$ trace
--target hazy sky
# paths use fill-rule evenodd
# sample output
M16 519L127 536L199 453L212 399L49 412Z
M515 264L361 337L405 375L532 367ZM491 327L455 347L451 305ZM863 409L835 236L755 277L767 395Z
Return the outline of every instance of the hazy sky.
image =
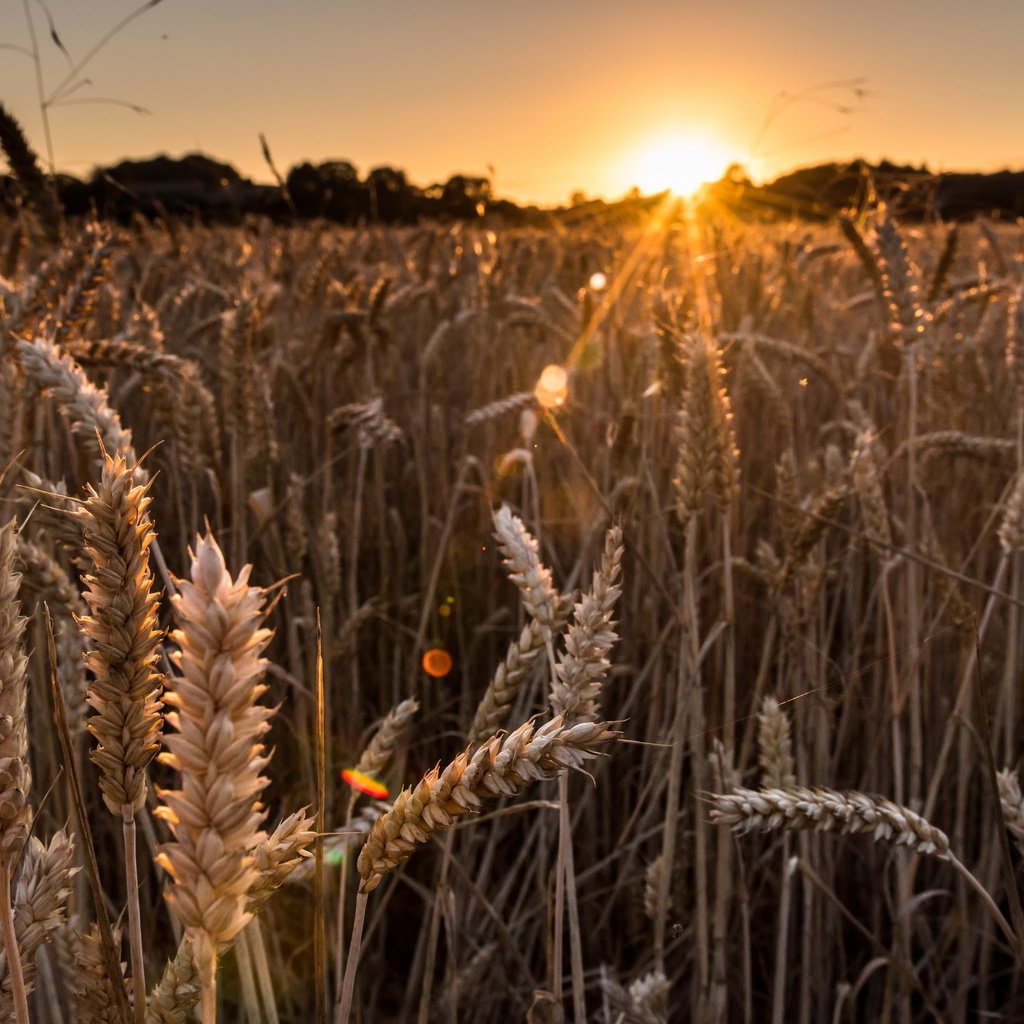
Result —
M861 155L929 165L933 169L1024 169L1024 0L789 0L689 3L664 0L435 0L294 0L163 0L132 23L85 70L92 83L73 98L112 97L149 108L147 116L107 104L73 104L50 110L57 166L80 175L123 158L202 150L258 180L268 180L257 137L264 131L281 171L302 160L349 159L363 172L384 163L405 168L411 181L422 186L459 172L484 175L492 164L497 192L521 200L562 203L574 189L615 198L634 182L636 153L666 132L709 134L760 177L816 161ZM120 0L47 0L61 39L75 60L138 3ZM41 151L43 136L32 61L14 50L0 50L0 96ZM32 0L46 86L53 89L69 67L51 41L43 9ZM0 43L30 45L22 1L0 0ZM783 103L779 97L808 91L805 98ZM848 83L863 78L862 96Z

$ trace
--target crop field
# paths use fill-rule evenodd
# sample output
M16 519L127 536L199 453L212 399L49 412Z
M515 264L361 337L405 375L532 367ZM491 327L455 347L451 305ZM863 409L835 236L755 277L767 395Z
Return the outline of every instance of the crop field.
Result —
M1019 225L910 223L879 203L830 223L747 223L677 205L640 220L510 228L495 222L345 229L324 223L206 226L170 219L119 226L70 220L48 238L27 208L0 224L0 851L3 1020L50 1022L592 1022L596 1024L1024 1020L1024 919L1019 892L1024 806L1016 770L1024 748L1024 231Z

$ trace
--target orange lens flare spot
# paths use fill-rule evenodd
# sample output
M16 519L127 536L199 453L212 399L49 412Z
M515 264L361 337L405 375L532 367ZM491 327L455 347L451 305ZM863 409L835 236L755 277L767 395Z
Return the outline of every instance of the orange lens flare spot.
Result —
M556 364L550 364L544 368L538 380L534 390L534 395L539 405L546 409L559 407L564 404L568 393L568 373L563 366Z
M421 663L423 670L430 676L434 678L442 678L448 675L452 668L453 663L450 653L440 648L432 648L424 652Z
M372 776L351 767L342 771L341 776L343 780L355 789L364 794L376 799L386 799L389 794L389 790L387 786Z

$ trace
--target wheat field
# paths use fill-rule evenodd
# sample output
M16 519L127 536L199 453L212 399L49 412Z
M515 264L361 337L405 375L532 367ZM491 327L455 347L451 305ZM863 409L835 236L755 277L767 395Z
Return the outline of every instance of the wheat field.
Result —
M897 211L876 203L832 223L751 223L666 209L648 221L509 228L493 223L343 229L323 223L207 226L179 221L49 224L27 208L0 221L0 459L5 528L0 536L0 859L4 884L2 1018L19 1021L478 1022L811 1022L1024 1020L1024 918L1018 893L1024 811L1016 770L1024 745L1020 671L1024 582L1024 236L1020 225L902 223Z

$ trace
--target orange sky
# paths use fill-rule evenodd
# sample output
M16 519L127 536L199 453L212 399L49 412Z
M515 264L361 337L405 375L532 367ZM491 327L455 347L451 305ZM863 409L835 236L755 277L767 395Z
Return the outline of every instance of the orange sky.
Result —
M103 103L54 106L50 114L57 165L78 175L122 158L203 150L259 180L268 180L257 137L264 131L282 170L303 159L349 158L362 173L385 162L405 169L411 181L424 186L456 172L485 175L494 167L496 192L523 201L564 202L574 189L611 198L623 194L639 175L635 154L668 132L711 136L736 160L751 163L756 177L831 158L882 157L943 169L1024 168L1024 74L1019 69L1024 10L1023 0L978 0L969 7L957 0L860 0L856 5L817 0L720 0L715 6L653 0L520 0L516 3L304 0L288 5L247 0L163 0L132 23L84 72L93 83L74 93L72 99L113 98L148 107L148 116ZM139 5L119 0L51 0L58 35L74 60L82 57L103 32ZM42 151L43 137L32 61L14 49L0 58L0 95ZM52 89L69 68L35 7L44 82ZM6 4L0 42L30 46L21 5Z

